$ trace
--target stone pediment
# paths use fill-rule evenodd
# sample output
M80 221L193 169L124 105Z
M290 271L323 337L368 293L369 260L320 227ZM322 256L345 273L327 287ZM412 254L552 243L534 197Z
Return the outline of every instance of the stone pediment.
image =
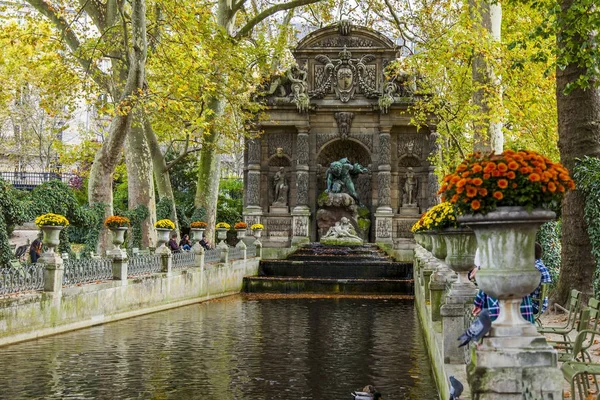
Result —
M303 38L296 47L296 51L312 49L316 50L321 49L336 48L340 49L344 47L349 49L354 48L359 48L386 49L395 50L396 46L391 40L382 34L366 27L352 25L345 20L337 24L317 30Z

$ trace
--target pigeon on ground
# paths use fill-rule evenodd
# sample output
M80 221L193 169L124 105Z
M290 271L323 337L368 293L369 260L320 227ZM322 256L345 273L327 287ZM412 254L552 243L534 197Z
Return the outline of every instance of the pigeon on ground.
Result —
M450 386L450 400L458 400L460 397L462 393L464 388L461 382L457 380L454 376L450 376L449 378Z
M480 312L479 316L475 319L471 325L458 339L462 343L457 347L462 347L471 341L478 342L482 338L490 331L492 323L490 315L488 310L485 309Z
M354 400L383 400L380 393L379 393L373 385L367 385L361 390L363 391L356 391L351 393L352 397L353 395Z

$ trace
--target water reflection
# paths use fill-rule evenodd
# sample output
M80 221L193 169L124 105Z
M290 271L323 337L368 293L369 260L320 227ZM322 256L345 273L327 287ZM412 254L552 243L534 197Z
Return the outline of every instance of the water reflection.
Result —
M200 304L2 348L0 354L4 368L0 369L0 398L91 399L208 399L230 400L251 399L350 399L349 392L370 383L374 383L387 399L437 399L436 392L412 303L394 300L360 299L246 299L236 296L218 301Z

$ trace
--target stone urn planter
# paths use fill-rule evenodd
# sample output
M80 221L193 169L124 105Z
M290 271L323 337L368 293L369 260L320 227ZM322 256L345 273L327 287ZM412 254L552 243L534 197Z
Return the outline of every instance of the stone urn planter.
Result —
M413 235L416 243L424 247L425 240L424 238L424 234L420 232L415 232Z
M460 284L469 283L467 273L475 267L474 262L475 255L477 248L477 242L475 234L471 229L463 228L450 228L445 230L442 236L446 244L446 255L445 262L452 270L458 274L458 279L456 283Z
M165 244L169 241L169 235L171 231L171 229L163 228L154 228L156 229L157 237L157 250L163 248Z
M432 235L431 231L428 231L420 233L423 235L423 242L422 246L428 251L431 251L433 243L432 242Z
M446 243L443 236L443 233L439 232L434 232L430 234L432 246L431 244L431 252L437 259L444 260L447 254L446 247Z
M501 207L485 215L465 215L458 218L459 222L471 228L475 232L481 263L481 268L476 277L480 289L499 300L500 310L498 318L492 326L491 336L499 337L530 336L538 336L535 326L524 319L520 312L520 304L523 297L533 292L540 283L540 274L534 265L534 253L536 233L538 229L542 224L555 218L555 213L549 210L541 209L535 209L530 213L522 207Z
M245 238L246 236L246 228L242 228L244 229L236 229L237 237L240 240Z
M129 229L126 227L119 227L115 228L111 228L110 230L112 234L112 244L114 245L114 249L116 250L120 250L120 246L124 243L125 237L124 238L125 232Z
M262 235L263 229L255 229L254 231L253 229L253 234L255 238L259 239Z
M227 233L228 229L222 228L217 228L216 230L217 234L217 238L222 241L222 244L227 238Z
M191 228L190 231L192 235L192 243L196 243L202 240L205 229L203 228Z
M43 237L42 241L47 248L47 253L54 253L56 248L60 243L60 237L59 239L60 232L64 227L59 225L59 226L44 225L40 227L43 233Z

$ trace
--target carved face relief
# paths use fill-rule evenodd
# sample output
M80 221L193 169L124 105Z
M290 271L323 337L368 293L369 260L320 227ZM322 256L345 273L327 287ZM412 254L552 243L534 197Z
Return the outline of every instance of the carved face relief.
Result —
M337 71L338 89L341 91L348 91L352 89L353 81L353 73L351 69L347 67L342 67Z

